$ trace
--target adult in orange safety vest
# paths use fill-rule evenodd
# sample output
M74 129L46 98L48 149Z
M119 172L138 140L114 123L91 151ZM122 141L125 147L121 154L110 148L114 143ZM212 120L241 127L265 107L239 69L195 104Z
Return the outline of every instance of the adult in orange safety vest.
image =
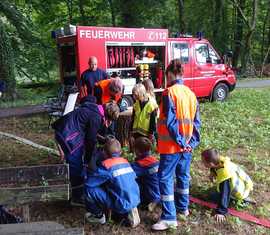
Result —
M169 86L163 92L160 107L160 115L157 126L158 138L158 144L157 149L160 154L159 179L162 209L161 219L151 227L154 230L165 230L171 227L177 227L176 211L186 216L189 214L188 206L189 202L190 165L192 156L192 150L200 143L200 136L199 131L201 124L199 113L199 106L195 95L188 87L183 84L182 75L183 71L179 58L171 61L166 70L166 75ZM174 189L174 174L176 177L176 189Z
M119 104L121 101L122 96L124 87L120 78L116 77L117 78L105 79L107 80L102 80L95 84L94 91L94 95L97 99L97 104L104 104L109 102L112 100Z

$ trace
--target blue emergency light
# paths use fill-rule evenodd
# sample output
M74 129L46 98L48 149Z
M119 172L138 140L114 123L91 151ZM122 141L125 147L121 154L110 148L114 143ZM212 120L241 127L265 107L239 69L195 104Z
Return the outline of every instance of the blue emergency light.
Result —
M202 39L204 35L203 32L200 31L196 33L196 37L200 40Z
M51 31L51 37L52 39L56 39L56 32L55 31Z

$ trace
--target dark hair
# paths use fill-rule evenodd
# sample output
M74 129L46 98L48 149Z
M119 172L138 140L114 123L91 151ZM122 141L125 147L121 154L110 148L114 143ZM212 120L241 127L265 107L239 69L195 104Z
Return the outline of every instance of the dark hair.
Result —
M104 147L104 151L105 151L107 155L112 156L112 154L121 152L121 145L119 141L115 138L107 138Z
M113 101L110 102L105 104L104 112L105 114L105 118L112 121L117 120L119 116L120 112L120 110L117 104Z
M183 72L183 68L181 64L181 60L179 59L174 59L174 61L173 59L167 67L165 72L167 77L169 72L170 72L174 74L175 76L178 75L182 76Z
M152 142L146 137L140 137L136 139L135 142L134 146L136 150L137 150L141 153L148 152L150 151L152 146Z
M118 77L114 77L116 78L111 78L111 80L109 84L109 88L110 92L115 93L113 94L121 93L123 90L123 84L120 78Z
M215 164L215 165L219 164L220 160L219 154L217 150L215 149L208 149L204 150L201 154L202 157L206 162Z

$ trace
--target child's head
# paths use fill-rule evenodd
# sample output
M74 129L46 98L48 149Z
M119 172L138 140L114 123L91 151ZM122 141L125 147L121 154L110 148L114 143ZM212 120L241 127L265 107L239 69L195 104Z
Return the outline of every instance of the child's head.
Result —
M135 147L135 153L137 157L139 157L151 151L152 145L151 141L146 137L140 137L135 140L134 149Z
M143 101L147 100L147 95L146 90L143 84L139 83L135 85L132 90L132 94L134 99L139 101Z
M148 93L152 96L154 96L154 87L153 83L151 79L147 79L142 82L142 83L145 87L147 93Z
M110 102L105 104L104 112L106 120L113 121L117 120L119 116L120 112L119 106L113 101Z
M121 94L123 90L123 85L122 80L118 77L114 77L116 78L111 78L111 81L108 88L109 88L109 91L112 96L115 96L117 94Z
M220 157L217 150L215 149L208 149L204 150L201 154L202 161L205 167L210 168L215 168L219 167L220 163Z
M121 153L121 145L119 141L115 138L111 138L113 137L109 138L106 138L106 141L104 146L104 150L107 156L108 157L119 156Z

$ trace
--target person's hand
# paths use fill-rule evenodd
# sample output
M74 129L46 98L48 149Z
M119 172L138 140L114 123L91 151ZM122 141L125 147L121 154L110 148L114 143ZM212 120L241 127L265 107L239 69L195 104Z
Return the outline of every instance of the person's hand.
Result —
M149 137L148 137L151 142L154 142L154 135L153 134L149 134Z
M130 137L129 142L129 151L132 152L134 151L135 138L134 137Z
M184 152L190 152L191 154L192 150L191 146L187 145L184 149Z
M215 214L214 217L215 217L215 221L219 223L222 223L226 221L226 219L225 215L221 214Z
M210 172L209 178L211 182L214 182L215 177L214 173Z

